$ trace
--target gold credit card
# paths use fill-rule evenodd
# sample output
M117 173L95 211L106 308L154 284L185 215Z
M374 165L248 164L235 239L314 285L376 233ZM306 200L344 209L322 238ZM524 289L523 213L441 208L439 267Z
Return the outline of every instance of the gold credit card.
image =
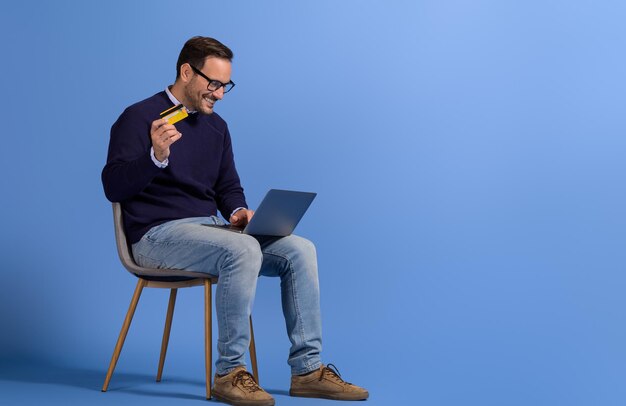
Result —
M182 120L189 116L186 109L181 103L168 109L160 113L160 117L166 119L169 124L173 124Z

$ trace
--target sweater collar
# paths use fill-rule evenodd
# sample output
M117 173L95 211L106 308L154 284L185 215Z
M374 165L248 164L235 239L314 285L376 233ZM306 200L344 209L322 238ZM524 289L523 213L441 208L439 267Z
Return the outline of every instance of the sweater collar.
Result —
M170 88L172 86L169 86L165 88L165 91L167 95L170 100L175 106L181 104L183 104L171 93ZM188 114L194 114L198 112L194 110L189 110L186 106L185 109L186 109Z

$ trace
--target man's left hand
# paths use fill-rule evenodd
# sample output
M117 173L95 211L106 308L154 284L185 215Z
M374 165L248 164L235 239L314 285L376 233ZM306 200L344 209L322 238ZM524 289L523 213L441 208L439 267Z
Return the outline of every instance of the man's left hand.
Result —
M253 216L255 211L246 209L241 209L236 212L230 217L229 222L235 226L242 227L246 226Z

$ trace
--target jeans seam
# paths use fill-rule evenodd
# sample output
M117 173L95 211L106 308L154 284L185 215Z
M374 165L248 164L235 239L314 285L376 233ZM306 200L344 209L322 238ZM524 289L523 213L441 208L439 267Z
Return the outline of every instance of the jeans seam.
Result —
M230 304L227 301L229 297L228 292L230 279L231 275L230 272L225 272L224 278L225 280L221 288L222 296L219 300L224 302L222 312L224 319L224 323L226 339L228 341L230 341L231 336L229 328L228 315L228 309L230 308ZM229 264L225 269L230 268L233 264Z
M302 343L306 343L305 337L304 326L297 296L295 284L295 280L293 264L289 259L289 266L290 272L292 276L292 293L295 305L296 313L299 325L300 325L300 334ZM304 364L307 368L309 365L308 359L304 359Z
M229 248L220 244L215 243L212 241L206 241L195 239L179 239L170 241L168 240L165 241L149 239L149 244L162 245L181 245L189 243L199 244L217 247L229 251L230 254L231 252Z
M216 244L215 246L225 249L228 253L226 261L229 261L228 265L224 265L224 271L223 282L221 288L221 292L222 294L220 299L223 303L223 307L222 312L224 319L225 333L227 342L231 340L231 333L229 327L229 321L228 312L230 308L230 302L226 301L231 297L227 294L230 287L230 283L232 263L234 260L234 255L232 251L226 248L220 246ZM220 280L222 280L222 272L219 272L220 276Z
M291 283L292 297L296 314L297 322L299 325L299 333L302 343L306 342L305 338L304 325L299 305L298 298L296 292L297 291L295 283L295 274L294 270L293 263L291 259L280 253L272 252L268 250L264 252L264 254L273 255L281 258L285 260L289 264L288 268L291 275ZM305 368L310 368L310 363L308 359L304 359L304 364Z

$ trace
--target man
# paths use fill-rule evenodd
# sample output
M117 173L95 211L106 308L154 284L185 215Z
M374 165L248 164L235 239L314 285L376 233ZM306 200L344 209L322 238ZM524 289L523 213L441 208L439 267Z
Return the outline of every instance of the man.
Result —
M298 236L257 239L248 235L234 233L203 225L224 223L217 216L217 210L234 225L245 226L254 214L247 206L234 161L230 135L225 121L214 112L214 107L234 85L231 79L232 51L215 39L195 36L186 42L178 57L176 82L163 91L126 109L112 127L107 163L101 174L107 199L122 203L125 229L136 262L141 266L156 268L175 268L218 275L216 306L219 332L217 361L213 392L217 398L233 405L274 405L274 399L259 386L245 369L244 357L250 338L248 321L259 275L280 277L283 310L291 345L288 362L292 373L290 395L345 400L359 400L368 398L367 390L341 380L337 370L321 364L321 324L316 252L313 243ZM160 113L178 104L185 106L189 116L173 125L158 117Z

